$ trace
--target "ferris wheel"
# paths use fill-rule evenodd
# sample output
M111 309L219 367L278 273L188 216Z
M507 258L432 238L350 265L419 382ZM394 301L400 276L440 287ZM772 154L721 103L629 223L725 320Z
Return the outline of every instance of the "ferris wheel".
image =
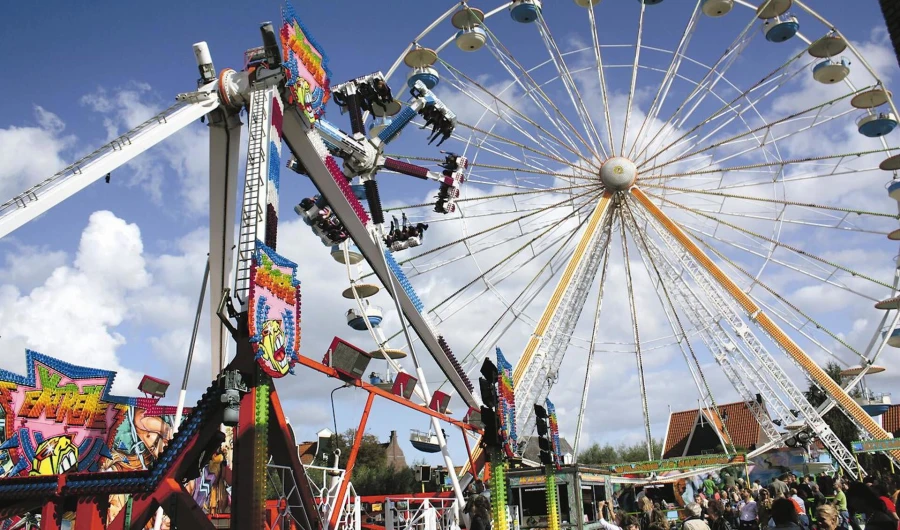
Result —
M889 345L900 316L895 265L900 159L895 133L899 115L887 87L857 48L832 24L806 4L795 0L728 0L542 3L538 0L456 4L426 26L384 75L396 94L423 84L456 114L456 128L443 144L444 154L399 139L385 153L397 161L385 173L432 165L462 171L464 179L438 195L382 192L385 215L413 236L387 242L410 287L422 295L423 313L443 338L448 336L469 375L498 346L515 362L514 379L520 434L535 428L531 406L554 394L580 405L573 411L576 452L587 421L640 416L650 460L651 445L666 393L680 395L716 416L724 400L744 400L770 441L755 452L782 445L798 428L815 437L852 473L858 473L856 461L821 418L834 405L844 411L865 438L890 438L863 408L882 398L847 396ZM371 331L386 358L404 357L400 329L382 328L381 312L366 321L367 310L357 295L356 329ZM848 368L854 379L843 389L819 367L832 358ZM376 113L368 127L374 135L389 127L400 107ZM804 396L808 377L831 398L817 410ZM856 319L872 321L864 337L848 336ZM354 270L350 279L363 285L371 274Z

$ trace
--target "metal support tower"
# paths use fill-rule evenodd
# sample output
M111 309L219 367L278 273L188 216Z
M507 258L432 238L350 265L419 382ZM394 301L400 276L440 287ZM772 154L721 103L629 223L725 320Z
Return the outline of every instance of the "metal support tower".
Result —
M554 308L553 315L544 314L529 344L536 343L535 350L519 379L514 381L516 402L521 405L517 408L524 413L517 418L519 431L528 434L534 429L535 420L532 404L544 402L558 376L556 372L560 366L584 306L609 242L613 216L609 214L610 195L605 195L600 200L573 255L562 276L548 308ZM539 331L543 323L545 331Z

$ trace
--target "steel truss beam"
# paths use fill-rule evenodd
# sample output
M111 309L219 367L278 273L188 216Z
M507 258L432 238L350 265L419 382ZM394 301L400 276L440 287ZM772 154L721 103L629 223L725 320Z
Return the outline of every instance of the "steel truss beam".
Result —
M769 440L780 440L781 436L767 411L755 398L755 391L759 392L766 397L766 402L780 402L779 397L766 385L755 386L756 390L751 390L745 383L745 379L757 384L758 375L750 365L746 356L728 334L722 322L723 318L717 318L686 281L673 263L649 237L641 237L633 218L626 216L626 222L635 239L641 241L648 267L655 266L661 277L652 277L652 282L657 289L662 289L663 280L681 307L729 381L738 392L761 427ZM707 408L714 406L712 395L700 394ZM687 340L685 335L681 340Z
M606 192L598 202L587 223L585 230L561 276L557 285L514 371L513 380L518 410L522 412L518 418L520 432L531 432L534 424L532 405L546 398L555 380L552 372L559 367L580 315L608 244L612 218L609 214L612 196L611 192Z
M847 415L861 430L864 435L874 438L886 438L891 437L819 366L720 268L691 240L689 236L642 191L636 187L630 191L636 200L655 218L664 233L670 234L691 257L691 262L703 270L694 275L695 281L706 283L711 278L721 285L754 323L761 329L819 386L838 403ZM856 476L858 467L853 456L830 429L815 409L808 402L802 392L788 377L740 317L729 310L724 315L734 326L735 332L745 343L768 375L772 377L798 410L808 425L844 467ZM703 288L714 296L720 296L710 283ZM892 457L900 457L900 451L892 451ZM731 308L727 304L719 310Z

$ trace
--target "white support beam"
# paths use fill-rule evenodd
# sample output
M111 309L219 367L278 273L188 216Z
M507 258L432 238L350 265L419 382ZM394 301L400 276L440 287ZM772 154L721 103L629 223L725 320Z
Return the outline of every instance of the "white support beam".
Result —
M21 194L0 205L0 238L7 235L136 157L151 147L159 143L217 108L219 104L215 89L215 83L209 83L196 92L179 95L177 103L45 180L33 186Z
M287 108L284 115L283 138L295 156L301 160L311 179L343 225L383 285L388 286L401 284L396 277L391 278L392 273L385 263L383 244L373 239L367 227L361 222L353 208L321 158L309 134L317 134L295 108ZM444 373L458 394L469 407L480 407L480 402L469 389L441 347L437 336L403 289L397 289L393 294L398 300L408 322Z
M230 287L234 253L234 231L236 200L236 189L241 136L241 123L238 113L228 111L223 108L209 114L209 221L210 225L209 240L209 262L210 266L209 285L210 292L209 303L209 314L211 329L211 368L213 377L216 378L227 362L227 344L231 341L224 325L216 313L225 289Z

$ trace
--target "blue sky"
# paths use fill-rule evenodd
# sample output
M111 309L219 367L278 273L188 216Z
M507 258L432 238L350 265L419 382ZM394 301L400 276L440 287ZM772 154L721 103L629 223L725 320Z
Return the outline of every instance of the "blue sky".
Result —
M21 370L24 345L70 360L119 366L136 374L148 373L179 382L205 251L205 132L199 124L112 175L112 184L97 183L0 242L0 315L17 316L20 329L2 329L0 366ZM240 66L244 49L259 44L258 22L279 19L279 4L272 2L251 4L225 1L212 8L196 3L157 2L151 8L120 2L93 2L90 7L62 2L10 4L0 24L0 46L13 58L0 108L0 150L5 168L0 168L0 190L4 198L41 179L171 103L175 94L193 89L197 73L190 44L207 40L217 69ZM413 10L407 1L343 2L295 2L295 7L329 55L334 80L339 81L389 67L411 38L454 2L417 3ZM293 247L283 252L299 262L304 289L304 354L318 359L334 334L366 342L345 328L337 287L346 283L344 273L293 217L290 206L313 191L307 180L287 178L282 197L283 240ZM300 438L311 438L316 429L332 425L327 394L335 385L319 375L302 370L279 386ZM876 50L887 77L895 73L897 63L884 60L883 20L875 2L859 2L849 14L844 1L816 1L816 9L866 50ZM689 13L688 2L672 0L645 9L644 45L674 48ZM712 63L748 20L746 9L740 8L715 23L704 18L687 55ZM544 16L563 50L590 43L585 11L570 2L547 2ZM597 6L599 34L604 45L634 42L639 3L608 0ZM534 29L514 23L502 12L488 22L491 29L527 66L546 59L546 51ZM728 76L739 87L758 81L775 49L781 57L802 48L796 41L774 46L757 38ZM368 428L382 437L396 429L403 439L408 428L427 428L426 421L393 405L378 402ZM640 421L612 421L615 415L604 415L588 425L589 440L617 442L641 436ZM497 64L486 50L469 56L450 48L447 58L489 85L501 82ZM411 204L433 192L427 185L388 175L382 182L387 202ZM346 390L338 393L338 428L354 427L365 397ZM676 397L683 388L661 385L654 424L660 435L667 404L680 409L696 401ZM597 405L611 409L609 395L628 394L634 404L633 379L625 379L624 388L610 387L616 379L600 379ZM437 156L416 133L405 133L393 152ZM836 310L824 318L841 333L852 334L857 315ZM570 413L580 391L580 375L555 396ZM200 353L192 378L193 395L207 383L209 362ZM637 82L646 108L659 80L648 73ZM446 21L432 37L422 43L431 46L452 34ZM798 101L790 97L770 107L784 117ZM610 49L607 60L629 63L632 51ZM659 361L660 376L681 373L667 357ZM612 90L627 94L627 76L611 76ZM437 297L443 287L426 277L418 286ZM504 351L515 358L525 330ZM800 22L814 28L808 36L816 38L825 31L805 17ZM464 453L457 433L451 432L456 460ZM564 434L574 429L574 413L562 419ZM438 93L453 101L452 88L445 82ZM331 109L330 118L346 129L346 121ZM404 68L391 82L399 94ZM885 199L877 209L891 211L893 202ZM408 461L422 456L406 445ZM790 86L785 94L801 94L802 86ZM460 282L472 275L453 275L447 282ZM558 85L551 96L565 97ZM41 308L27 318L18 313ZM687 64L684 75L698 70ZM68 318L71 325L51 321ZM457 341L470 346L472 338Z

